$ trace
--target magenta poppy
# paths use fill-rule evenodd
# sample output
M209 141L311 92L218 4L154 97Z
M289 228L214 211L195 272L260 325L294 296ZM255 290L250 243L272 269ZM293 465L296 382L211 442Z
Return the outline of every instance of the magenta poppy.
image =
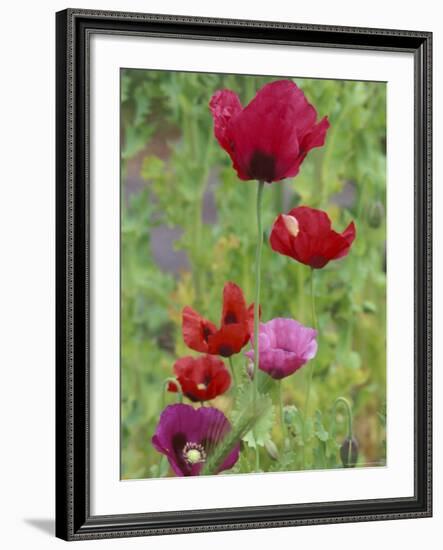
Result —
M210 400L224 393L229 389L231 381L231 375L221 359L210 355L205 355L197 358L191 357L184 357L177 360L174 365L174 371L183 393L187 397L192 401L199 402ZM171 381L168 387L169 391L178 392L178 387Z
M195 476L200 474L205 462L214 450L231 430L231 425L222 412L212 407L203 407L196 409L189 405L182 404L168 405L161 414L155 433L152 438L152 443L156 450L166 456L171 467L177 476ZM217 473L232 468L239 458L240 445L238 443L224 460Z
M310 150L323 145L329 124L327 116L317 123L317 111L307 100L302 90L291 80L280 80L265 85L258 92L253 100L243 109L237 94L230 90L220 90L213 95L209 105L213 116L215 136L222 147L230 156L234 167L241 181L254 179L269 182L277 181L290 177L296 176L303 161Z
M298 370L317 354L317 330L306 327L294 319L276 318L268 322L260 324L259 333L259 368L270 375L273 379L280 379L289 376ZM254 359L254 351L252 350L244 354L252 360ZM253 337L251 341L253 345Z
M184 341L189 348L199 352L228 357L239 352L248 342L253 325L254 313L253 305L247 307L243 292L240 287L230 281L224 285L223 294L223 307L220 328L204 318L197 312L188 306L183 309L182 318L182 328Z
M347 255L356 236L356 230L354 222L350 223L342 233L338 233L332 229L330 220L326 212L305 206L301 206L291 210L287 215L283 214L279 215L273 225L270 237L270 244L273 250L311 267L317 269L323 268L329 261L339 259Z

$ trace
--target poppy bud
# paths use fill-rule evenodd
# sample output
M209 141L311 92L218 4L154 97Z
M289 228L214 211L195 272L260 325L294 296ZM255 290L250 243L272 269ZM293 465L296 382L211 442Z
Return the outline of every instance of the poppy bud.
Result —
M246 371L248 376L251 381L254 379L254 363L252 360L248 360L246 368Z
M362 309L364 313L368 313L373 314L377 312L377 307L373 302L369 301L365 301L362 305Z
M289 426L293 424L297 416L298 412L297 408L293 405L288 405L290 406L285 406L283 412L283 419L285 424Z
M272 460L278 460L279 458L279 453L277 448L274 442L270 439L267 439L264 444L265 448L269 455Z
M382 222L385 213L383 205L380 201L374 201L369 207L367 215L367 221L369 226L374 229L379 228Z
M351 467L355 467L358 457L358 444L355 438L351 438L347 437L340 448L340 455L344 468Z

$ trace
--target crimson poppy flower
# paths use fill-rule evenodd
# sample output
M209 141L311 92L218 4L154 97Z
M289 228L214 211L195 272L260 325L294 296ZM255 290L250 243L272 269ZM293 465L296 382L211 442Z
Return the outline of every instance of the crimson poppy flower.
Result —
M197 358L191 357L184 357L177 360L174 365L174 371L177 379L180 384L183 394L192 401L199 402L210 400L222 394L228 390L231 382L231 376L223 361L216 357L209 355L205 355ZM176 392L178 389L174 382L169 382L168 391Z
M317 351L317 330L304 326L296 320L283 318L276 318L266 323L261 323L259 329L259 369L268 373L273 379L281 379L294 373L316 355ZM252 361L254 358L254 350L245 353Z
M213 116L215 136L221 146L230 156L234 167L241 180L260 180L268 183L297 175L301 164L310 150L323 145L329 124L327 116L318 123L316 110L307 100L302 90L291 80L279 80L265 85L258 92L253 100L243 109L237 94L230 90L219 90L212 96L209 106Z
M177 476L195 476L200 474L205 462L217 446L231 430L231 425L222 412L212 407L203 407L196 409L189 405L182 404L168 405L160 415L160 419L152 439L152 443L156 450L166 456L173 470ZM232 468L239 458L240 444L236 444L224 460L216 473Z
M254 312L253 305L247 307L243 293L240 287L230 281L224 285L223 294L223 310L219 329L211 322L200 316L200 314L187 305L183 310L182 317L182 329L184 341L188 347L196 351L228 357L239 352L247 343L253 328Z
M283 214L279 215L273 225L270 237L270 244L273 250L311 267L317 269L323 268L329 261L339 259L347 255L356 235L356 230L354 222L350 223L342 233L338 233L332 229L330 220L326 212L305 206L301 206L291 210L287 215Z

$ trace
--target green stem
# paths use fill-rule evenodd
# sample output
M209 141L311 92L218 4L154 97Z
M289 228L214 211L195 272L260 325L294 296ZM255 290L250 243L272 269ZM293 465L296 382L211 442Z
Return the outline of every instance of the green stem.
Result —
M254 313L254 356L253 389L253 403L254 413L256 413L257 409L258 380L259 358L259 329L260 307L260 295L261 273L261 261L263 237L262 218L262 205L264 185L264 181L259 181L257 189L256 214L257 218L257 241L255 265L255 290ZM259 452L256 443L256 470L260 470L260 461Z
M306 436L306 423L308 418L309 412L309 405L312 381L313 378L314 364L313 360L311 360L309 367L307 383L306 389L306 393L303 417L303 451L302 455L303 459L303 469L305 468L305 464ZM315 269L311 268L310 275L310 284L311 306L312 322L313 326L317 331L317 337L318 339L317 321L315 305L314 284L314 270Z
M315 269L311 268L310 277L310 288L311 300L311 304L312 320L313 326L317 331L317 321L315 304L314 283L314 270Z
M305 422L308 416L309 410L309 402L310 398L311 386L313 376L314 366L314 362L315 361L311 360L309 370L307 384L305 401L304 414ZM318 329L315 305L314 284L314 269L311 267L310 280L311 308L312 316L312 320L313 328L318 331ZM318 333L317 337L318 339Z
M284 416L283 397L282 384L282 380L279 380L279 385L278 383L279 391L279 399L280 417L282 429L283 441L283 449L286 437L286 428L284 420Z
M341 404L343 405L346 412L347 418L347 428L348 438L352 440L353 434L353 419L352 408L348 400L341 396L335 400L332 411L332 425L331 432L333 436L335 436L336 420L336 415L337 407Z
M261 259L263 238L262 219L262 202L264 186L264 182L259 180L257 191L256 213L257 219L257 242L255 264L255 290L254 313L254 376L253 387L254 385L253 399L254 409L256 406L258 387L259 350L259 323L260 301L261 269Z
M233 386L235 390L237 386L237 384L236 373L234 367L232 356L231 355L228 359L232 376Z

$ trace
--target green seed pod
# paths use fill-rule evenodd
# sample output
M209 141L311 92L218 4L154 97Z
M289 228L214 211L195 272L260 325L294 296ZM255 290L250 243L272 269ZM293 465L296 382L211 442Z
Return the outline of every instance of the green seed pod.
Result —
M362 308L363 312L366 313L373 314L377 312L377 307L373 302L369 301L365 301L364 303L363 301Z
M284 407L283 412L283 419L285 424L289 426L293 424L298 414L298 410L297 409L294 405L289 405Z
M272 460L279 460L279 453L277 448L274 442L270 439L267 439L264 444L265 448L269 455Z
M342 444L340 448L340 456L344 467L346 468L351 467L355 467L358 457L358 444L355 438L351 438L347 437Z
M369 206L367 214L367 221L369 226L374 229L379 228L381 224L385 214L384 205L379 201L375 201Z

